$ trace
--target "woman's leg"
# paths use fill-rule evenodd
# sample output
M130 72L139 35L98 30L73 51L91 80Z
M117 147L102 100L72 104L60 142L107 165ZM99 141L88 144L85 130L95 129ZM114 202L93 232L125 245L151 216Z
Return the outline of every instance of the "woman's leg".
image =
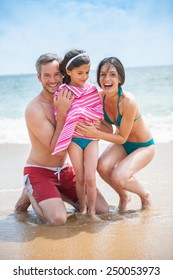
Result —
M84 151L84 179L86 187L87 195L88 212L89 216L93 216L95 215L96 199L97 194L96 185L96 173L98 158L98 141L93 141L88 144Z
M84 157L84 153L82 148L75 143L73 142L72 141L68 148L68 153L76 175L76 191L79 202L79 207L82 214L86 214L87 210L86 203L86 193L84 181L84 163L83 165Z
M118 186L123 190L131 192L136 194L140 197L142 205L143 209L144 208L151 206L151 195L149 191L145 190L141 184L133 177L133 175L150 163L153 158L155 153L155 148L153 144L152 146L140 148L136 150L125 158L116 166L114 168L111 174L111 179L113 183L113 184Z
M111 179L112 173L114 169L123 159L127 157L127 155L122 145L116 144L110 144L105 150L100 157L98 163L98 169L97 167L98 172L102 179L114 189L118 194L120 198L119 204L118 207L120 212L124 212L126 209L127 204L130 200L130 197L127 192L114 183Z

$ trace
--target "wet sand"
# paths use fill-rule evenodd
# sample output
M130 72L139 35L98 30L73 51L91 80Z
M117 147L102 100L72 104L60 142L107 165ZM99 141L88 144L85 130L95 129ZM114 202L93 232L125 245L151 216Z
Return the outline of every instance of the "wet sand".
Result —
M23 180L22 176L23 168L29 149L29 145L0 145L0 253L0 260L92 260L173 260L173 189L172 185L173 177L173 143L167 144L156 144L157 152L153 162L135 176L152 192L154 205L151 210L140 211L140 202L137 196L131 194L132 199L128 206L127 210L123 215L117 214L114 210L118 204L118 198L115 192L104 182L97 175L97 181L98 187L101 191L110 205L113 213L99 216L102 221L94 222L85 219L81 219L71 206L67 205L68 219L66 225L62 226L54 227L43 225L36 216L31 207L24 213L16 214L13 212L15 204L21 192ZM105 144L100 144L100 151L104 148Z

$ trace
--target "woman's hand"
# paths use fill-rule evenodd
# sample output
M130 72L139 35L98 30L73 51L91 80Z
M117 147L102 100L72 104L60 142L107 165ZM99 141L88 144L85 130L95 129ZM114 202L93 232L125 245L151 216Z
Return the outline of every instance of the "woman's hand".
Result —
M94 119L93 124L98 130L100 130L101 124L101 120L95 120Z
M97 129L94 125L94 124L91 123L86 121L85 124L80 122L78 123L76 127L76 131L87 137L95 138L99 138L99 131Z

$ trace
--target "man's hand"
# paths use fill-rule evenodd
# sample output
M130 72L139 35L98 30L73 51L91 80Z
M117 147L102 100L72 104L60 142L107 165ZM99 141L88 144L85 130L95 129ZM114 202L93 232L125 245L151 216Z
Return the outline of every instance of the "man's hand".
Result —
M65 115L66 115L71 106L73 101L75 97L75 96L70 90L66 89L62 89L59 94L58 99L56 99L56 94L54 97L54 105L57 109L58 111L58 115L62 114Z

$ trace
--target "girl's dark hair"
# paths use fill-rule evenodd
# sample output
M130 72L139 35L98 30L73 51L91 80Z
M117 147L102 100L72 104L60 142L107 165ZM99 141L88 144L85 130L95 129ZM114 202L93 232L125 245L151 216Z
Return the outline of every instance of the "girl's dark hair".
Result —
M103 59L99 64L97 68L97 82L100 87L101 87L100 82L100 73L102 66L106 64L109 65L108 71L110 67L112 64L116 69L118 73L119 77L119 78L121 81L119 84L119 86L123 85L125 81L125 71L123 66L121 62L118 58L114 57L110 57Z
M63 59L59 65L60 72L62 73L63 77L63 83L69 84L70 82L70 77L67 73L66 70L66 66L69 61L69 60L78 55L84 53L84 56L82 56L78 57L71 62L68 67L68 70L72 70L74 68L79 67L84 64L88 64L90 63L90 59L89 56L87 56L85 51L81 50L74 49L66 53Z

